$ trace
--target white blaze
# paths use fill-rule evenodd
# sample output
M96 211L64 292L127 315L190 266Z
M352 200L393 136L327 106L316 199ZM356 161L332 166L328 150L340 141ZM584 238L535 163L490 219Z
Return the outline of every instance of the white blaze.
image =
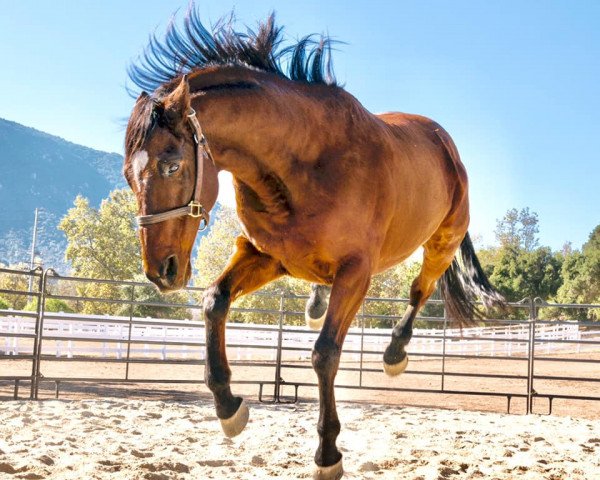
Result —
M134 154L131 161L132 165L132 169L133 175L136 180L140 180L141 174L148 164L149 158L147 151L141 150Z

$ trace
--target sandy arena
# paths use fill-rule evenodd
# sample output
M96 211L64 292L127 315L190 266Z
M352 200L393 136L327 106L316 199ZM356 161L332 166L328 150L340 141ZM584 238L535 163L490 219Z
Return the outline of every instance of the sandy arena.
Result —
M319 407L315 402L273 406L251 403L251 419L245 431L233 440L223 438L210 400L168 402L155 400L113 399L76 401L52 400L39 402L7 401L0 403L0 478L53 479L253 479L270 478L287 479L312 478L312 458L317 441L315 426ZM553 416L524 416L409 407L398 407L339 402L339 412L343 425L338 444L344 454L345 478L364 479L516 479L591 480L600 479L600 421Z

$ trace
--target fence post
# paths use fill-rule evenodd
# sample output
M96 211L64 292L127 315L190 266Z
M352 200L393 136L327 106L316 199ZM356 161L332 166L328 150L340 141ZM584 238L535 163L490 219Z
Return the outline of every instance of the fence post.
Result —
M35 334L33 347L32 351L33 355L31 376L30 399L35 399L37 390L36 386L37 380L36 374L38 371L39 364L38 347L39 339L41 328L40 329L41 317L41 293L43 289L44 275L43 269L40 266L35 269L30 271L30 275L33 276L37 271L40 275L38 285L38 291L36 296L37 300L36 320L35 321L34 334Z
M134 304L134 297L135 285L131 285L131 290L129 316L128 335L127 346L126 361L126 365L125 380L129 380L130 353L131 347L132 325L133 312Z
M285 292L282 290L280 299L279 318L278 341L277 345L276 364L275 373L274 398L274 402L279 403L280 401L281 372L282 350L283 320L284 322Z
M529 306L529 334L528 357L528 369L527 392L527 404L526 413L531 415L533 407L533 397L536 393L533 386L534 374L535 343L535 332L537 315L535 301L530 297L528 298Z
M359 387L362 387L363 367L364 346L365 314L365 307L366 299L364 299L361 308L361 334L360 353L360 357L359 380Z
M445 389L445 372L446 350L446 346L447 324L447 315L445 303L444 302L443 316L444 314L443 333L442 356L442 361L441 384L441 391L443 392Z
M39 293L38 310L38 319L36 329L37 346L34 356L36 359L35 364L34 387L32 386L33 399L38 399L39 387L39 381L41 377L41 358L42 352L43 330L45 307L47 280L49 274L57 274L53 269L49 268L42 272L41 281L40 280L41 289Z

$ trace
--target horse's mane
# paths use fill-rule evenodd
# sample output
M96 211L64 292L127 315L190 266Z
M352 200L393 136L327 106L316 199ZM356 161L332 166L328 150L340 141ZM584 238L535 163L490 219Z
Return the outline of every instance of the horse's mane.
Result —
M233 14L218 21L209 31L200 21L197 9L191 4L183 21L183 30L178 29L173 19L162 41L152 34L148 45L135 63L129 65L128 72L130 80L143 91L153 92L162 85L184 75L205 67L217 65L242 65L273 73L297 81L335 85L335 80L331 65L331 40L326 36L321 35L316 41L314 35L308 35L292 45L282 48L282 28L275 24L274 14L270 15L265 22L260 23L256 32L250 29L245 32L235 31ZM135 89L128 89L133 96L137 96Z

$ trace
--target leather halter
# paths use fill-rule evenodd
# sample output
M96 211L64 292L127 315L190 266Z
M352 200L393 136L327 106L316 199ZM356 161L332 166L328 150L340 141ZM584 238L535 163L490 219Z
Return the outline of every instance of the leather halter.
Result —
M200 202L201 191L204 178L204 162L205 157L214 163L214 161L194 109L191 107L187 117L194 132L193 136L196 147L196 153L195 157L196 165L196 179L191 201L187 205L169 210L161 213L144 215L137 216L137 222L140 227L144 227L171 219L189 215L194 218L201 218L199 231L205 230L208 225L210 218L208 213Z

